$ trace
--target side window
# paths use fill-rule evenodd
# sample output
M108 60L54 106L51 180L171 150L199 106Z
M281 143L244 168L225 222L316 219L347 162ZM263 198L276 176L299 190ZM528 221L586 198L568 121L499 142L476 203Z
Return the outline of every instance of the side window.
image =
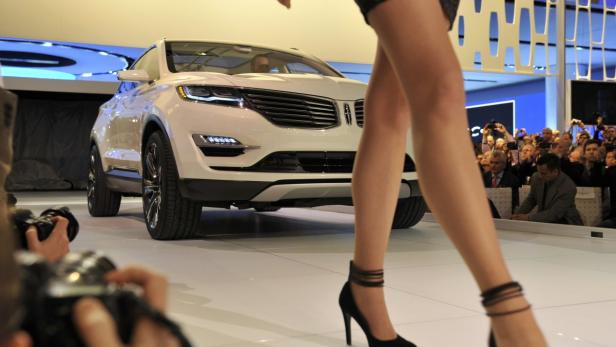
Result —
M158 50L157 48L153 48L146 53L137 61L133 65L129 70L143 70L147 71L149 76L154 80L160 79L160 73L158 65L158 58L157 54ZM138 82L125 81L120 84L118 89L118 93L123 93L131 90L139 86Z
M295 62L297 63L291 63L287 64L287 67L290 73L300 74L304 73L315 74L321 74L319 71L314 68L310 66L300 62Z

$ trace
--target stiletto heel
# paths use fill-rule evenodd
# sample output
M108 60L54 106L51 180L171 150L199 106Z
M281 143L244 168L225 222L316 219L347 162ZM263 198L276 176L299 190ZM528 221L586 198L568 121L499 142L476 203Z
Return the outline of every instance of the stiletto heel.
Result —
M523 287L517 282L509 282L504 284L487 290L482 293L482 305L486 308L514 298L523 296ZM505 316L522 312L532 309L530 304L522 308L509 311L487 313L487 316L494 317ZM488 347L497 347L497 346L493 330L491 330L489 335L488 342Z
M344 285L339 297L339 304L343 314L346 335L347 345L351 345L351 332L350 325L352 317L357 322L363 331L367 338L369 347L417 347L416 345L397 335L395 339L386 341L377 339L371 334L369 326L366 320L359 310L352 295L350 283L351 282L364 287L383 287L384 283L384 274L383 270L369 271L359 270L351 260L350 264L349 279Z
M343 317L345 326L346 340L347 345L351 346L352 345L351 330L350 325L351 321L351 317L350 315L343 312Z

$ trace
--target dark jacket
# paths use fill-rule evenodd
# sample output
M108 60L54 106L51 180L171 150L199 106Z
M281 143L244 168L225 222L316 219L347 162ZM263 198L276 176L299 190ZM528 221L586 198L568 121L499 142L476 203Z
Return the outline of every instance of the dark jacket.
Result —
M518 188L520 185L517 177L507 170L505 170L501 179L498 185L498 188L511 187ZM484 186L488 188L492 187L492 175L491 171L483 174Z
M582 172L580 181L579 186L590 187L599 187L603 186L604 179L603 176L605 168L605 162L596 162L589 168L583 167L584 169Z
M508 170L505 170L497 187L498 188L512 188L512 210L519 205L519 191L520 183L515 175ZM484 185L487 189L492 187L492 172L488 172L483 175Z
M547 184L543 181L537 172L531 179L531 188L530 193L526 199L520 205L516 212L518 214L529 214L535 206L539 206L537 212L529 215L529 220L535 222L556 223L578 225L583 225L581 217L575 205L575 198L577 191L575 184L569 177L561 172L555 180ZM546 186L545 202L542 203Z
M604 181L604 186L609 188L610 201L609 212L607 218L612 219L616 219L616 167L611 167L606 169L603 177Z
M582 186L583 184L582 176L585 168L583 164L575 162L571 162L568 158L564 157L561 160L561 168L562 172L569 176L577 186Z
M524 161L526 162L521 162L516 165L512 166L512 172L517 178L520 184L527 184L527 178L530 178L536 171L537 173L536 164L532 161Z

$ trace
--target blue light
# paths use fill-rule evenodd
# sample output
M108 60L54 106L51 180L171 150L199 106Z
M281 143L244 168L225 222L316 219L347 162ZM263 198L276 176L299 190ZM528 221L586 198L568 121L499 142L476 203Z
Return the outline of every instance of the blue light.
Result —
M0 76L7 77L34 78L47 79L70 80L75 80L76 78L73 74L51 70L45 69L26 68L14 67L5 67L0 67Z

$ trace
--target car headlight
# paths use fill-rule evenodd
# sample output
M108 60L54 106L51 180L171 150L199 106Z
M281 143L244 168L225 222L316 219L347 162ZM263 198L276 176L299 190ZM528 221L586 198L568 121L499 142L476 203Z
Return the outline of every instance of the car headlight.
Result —
M228 106L239 107L244 107L244 99L240 93L236 89L224 87L198 86L179 86L177 87L178 95L185 100Z

